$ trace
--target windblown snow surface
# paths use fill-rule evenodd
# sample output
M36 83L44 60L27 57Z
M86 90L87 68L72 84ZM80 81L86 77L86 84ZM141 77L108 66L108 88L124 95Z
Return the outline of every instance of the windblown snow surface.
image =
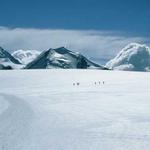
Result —
M0 78L1 79L0 86L0 150L142 150L150 150L150 144L150 75L149 73L135 72L128 72L93 70L75 70L22 70L0 71ZM81 83L78 87L72 85L77 82ZM101 81L105 81L104 85Z

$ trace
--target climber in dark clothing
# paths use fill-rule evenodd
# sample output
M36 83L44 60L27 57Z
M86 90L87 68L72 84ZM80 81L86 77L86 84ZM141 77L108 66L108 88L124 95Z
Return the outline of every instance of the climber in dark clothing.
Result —
M78 87L80 84L78 81L77 83Z

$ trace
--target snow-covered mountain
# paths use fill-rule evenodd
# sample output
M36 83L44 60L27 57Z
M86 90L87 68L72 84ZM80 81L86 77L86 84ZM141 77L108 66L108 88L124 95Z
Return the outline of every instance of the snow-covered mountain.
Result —
M114 59L110 60L106 65L109 69L123 70L130 71L150 71L150 48L148 46L139 44L137 43L131 43L121 50Z
M46 69L57 68L65 68L63 69L72 68L86 69L88 68L105 69L107 69L106 68L94 63L90 61L85 57L82 55L78 53L73 52L63 47L59 47L61 48L54 49L50 49L46 51L44 51L34 60L28 64L27 65L25 68L28 69L43 69L48 68Z
M16 59L9 53L1 47L0 48L0 69L16 69L21 67L21 63Z
M41 52L40 52L36 50L25 50L19 49L21 50L17 50L12 53L12 56L16 58L18 60L23 64L27 64L35 59Z

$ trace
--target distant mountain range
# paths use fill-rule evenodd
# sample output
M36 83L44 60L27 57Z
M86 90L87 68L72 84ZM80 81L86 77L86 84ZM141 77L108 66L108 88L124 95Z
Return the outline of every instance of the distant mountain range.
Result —
M0 69L55 69L80 69L99 69L103 70L107 69L107 68L93 62L89 60L81 54L73 52L63 47L62 47L55 49L51 49L41 52L34 50L26 50L28 51L22 50L18 50L16 51L11 54L2 48L0 50Z
M51 49L40 52L35 50L19 50L15 51L11 54L7 51L0 47L0 69L90 69L111 70L115 70L136 71L150 71L150 49L148 46L136 43L130 43L119 52L114 58L107 62L105 66L100 65L86 58L86 57L79 53L71 51L63 47L58 48L54 49L50 48Z

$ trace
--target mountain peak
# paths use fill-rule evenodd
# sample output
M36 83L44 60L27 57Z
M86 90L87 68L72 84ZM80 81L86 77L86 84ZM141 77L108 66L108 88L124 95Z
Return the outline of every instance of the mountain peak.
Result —
M5 56L5 52L3 48L1 46L0 49L0 58L6 57Z
M0 50L4 50L3 49L0 45Z
M18 67L20 67L18 66L22 64L16 59L8 52L1 47L0 48L0 69L8 69Z
M125 70L140 71L145 71L150 69L150 48L143 44L133 43L131 43L126 46L118 53L116 57L109 61L105 66L111 69Z
M41 53L39 56L25 67L27 69L40 69L49 68L47 69L54 68L81 68L85 69L90 68L96 68L103 69L103 67L88 60L87 58L80 54L73 52L69 50L64 47L59 47L61 48L51 49L50 49Z
M26 50L21 49L14 51L12 54L12 56L16 58L18 60L23 64L27 64L37 57L41 52L36 50Z
M64 47L61 47L57 48L52 50L54 50L58 53L63 54L71 52L71 51Z
M145 49L149 48L144 44L135 43L131 43L129 44L122 49L123 51L127 51L129 49L140 50L142 48L147 48Z

